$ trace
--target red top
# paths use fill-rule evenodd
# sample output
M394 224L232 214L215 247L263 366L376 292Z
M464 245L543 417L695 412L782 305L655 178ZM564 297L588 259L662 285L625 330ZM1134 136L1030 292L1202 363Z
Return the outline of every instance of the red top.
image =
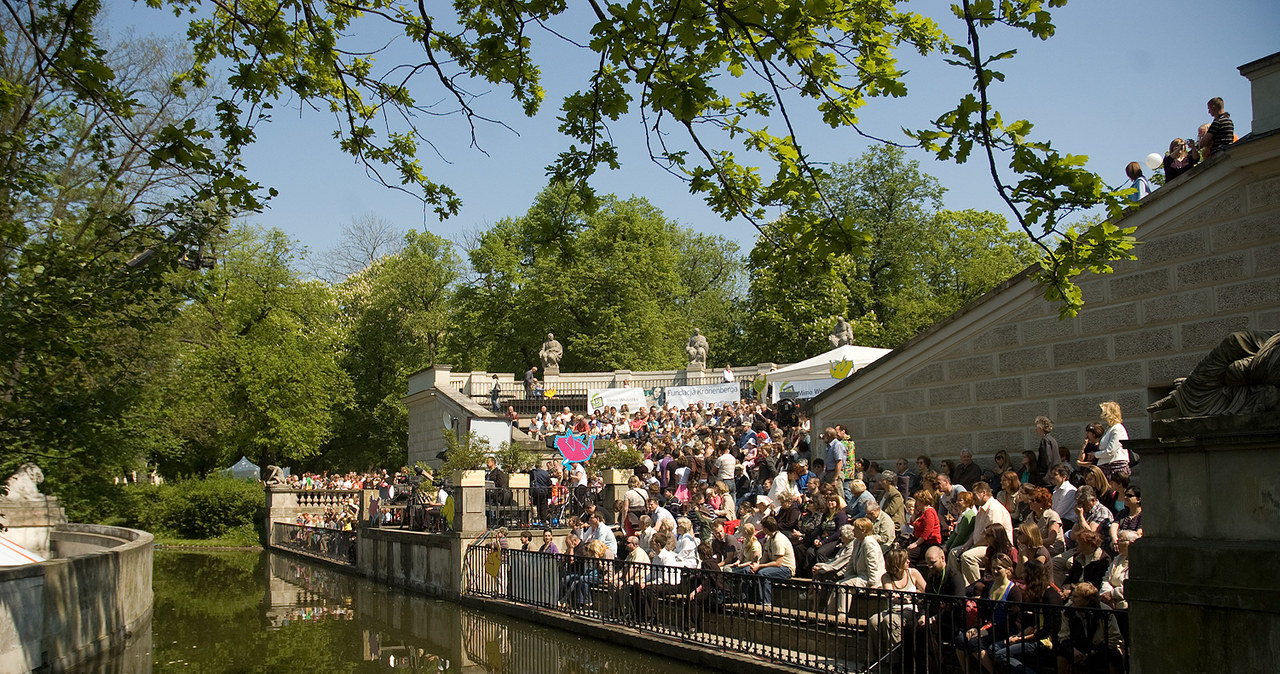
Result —
M912 532L914 537L925 543L938 545L941 544L941 532L939 519L933 507L927 507L920 516L915 519L912 523Z

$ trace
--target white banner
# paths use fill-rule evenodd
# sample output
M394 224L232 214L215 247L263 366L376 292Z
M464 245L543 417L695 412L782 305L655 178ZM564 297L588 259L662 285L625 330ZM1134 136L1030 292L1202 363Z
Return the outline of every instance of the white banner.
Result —
M735 382L690 386L670 386L665 389L665 403L682 410L691 404L703 403L720 404L737 402L741 399L739 384Z
M605 389L588 389L588 412L594 412L599 409L616 406L621 409L624 404L628 406L628 414L634 414L640 407L648 407L643 388L609 388Z
M790 381L776 381L770 380L772 391L772 402L776 403L781 399L808 399L816 396L842 380L833 378L823 378L825 379Z

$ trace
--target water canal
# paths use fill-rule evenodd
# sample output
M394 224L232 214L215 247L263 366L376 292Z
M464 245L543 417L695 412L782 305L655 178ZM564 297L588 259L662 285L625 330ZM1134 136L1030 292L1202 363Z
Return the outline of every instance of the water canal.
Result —
M269 552L196 552L156 550L154 564L154 609L150 638L142 634L131 649L81 671L138 672L245 672L318 674L336 672L488 672L545 674L690 674L703 669L503 616L497 616L383 586L284 554Z

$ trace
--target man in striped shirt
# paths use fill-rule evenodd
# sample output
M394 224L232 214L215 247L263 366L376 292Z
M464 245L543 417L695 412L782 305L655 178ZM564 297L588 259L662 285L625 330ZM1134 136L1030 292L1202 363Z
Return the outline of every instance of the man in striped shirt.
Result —
M1207 149L1210 155L1223 151L1235 140L1234 125L1229 113L1225 112L1225 107L1223 99L1219 97L1214 97L1207 102L1208 113L1214 118L1200 142L1201 147Z

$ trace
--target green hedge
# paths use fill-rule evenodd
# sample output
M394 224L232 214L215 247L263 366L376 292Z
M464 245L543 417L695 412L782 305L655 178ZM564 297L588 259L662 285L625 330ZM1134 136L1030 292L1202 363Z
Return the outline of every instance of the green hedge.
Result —
M128 525L145 530L159 536L193 539L219 538L236 531L256 527L265 504L264 493L261 484L255 481L237 480L225 477L214 477L201 480L187 480L159 485L138 485L124 488L123 515Z

